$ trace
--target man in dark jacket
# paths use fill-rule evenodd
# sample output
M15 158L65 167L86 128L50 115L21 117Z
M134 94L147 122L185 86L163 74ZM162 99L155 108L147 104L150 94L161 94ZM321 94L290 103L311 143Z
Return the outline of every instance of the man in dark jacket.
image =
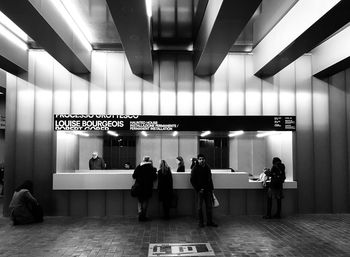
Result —
M151 158L149 156L145 156L140 164L136 167L132 176L134 180L135 179L138 186L138 196L137 194L138 202L138 207L139 221L147 221L148 219L146 216L148 205L149 199L151 198L153 190L153 183L157 178L157 170L153 166Z
M286 177L285 174L285 166L282 162L279 157L274 157L272 163L273 165L271 169L266 169L265 173L267 177L271 179L268 186L267 199L267 214L262 217L268 219L273 218L280 218L281 216L281 203L283 196L283 184ZM271 216L272 204L272 198L275 198L277 201L277 210L275 215Z
M203 206L203 201L205 204L206 210L207 226L217 227L218 225L213 222L212 217L212 202L213 198L212 195L214 187L213 186L212 176L210 167L206 163L206 157L202 154L198 154L198 164L194 166L191 172L191 176L190 181L195 190L197 194L197 208L199 219L199 227L204 227Z
M98 156L98 152L94 152L92 153L92 157L89 161L89 169L92 170L98 170L105 169L105 164L104 160L100 157Z

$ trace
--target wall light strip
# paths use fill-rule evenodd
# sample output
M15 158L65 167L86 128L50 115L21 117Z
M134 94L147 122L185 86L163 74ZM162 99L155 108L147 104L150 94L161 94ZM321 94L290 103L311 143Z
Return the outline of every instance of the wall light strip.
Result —
M259 138L268 136L280 134L282 132L274 131L269 131L265 132L261 132L255 136Z
M203 137L204 137L211 134L211 131L204 131L203 134L202 132L200 136Z
M145 0L146 4L146 9L147 15L150 19L152 16L152 0Z
M10 31L23 41L26 42L28 41L28 35L13 22L4 14L0 11L0 23Z
M227 136L232 137L238 136L244 134L244 131L242 130L238 131L234 131L232 132Z
M88 40L87 39L84 34L80 29L77 24L68 11L60 0L50 0L60 14L66 22L68 26L72 29L73 33L76 35L83 45L88 51L92 51L92 47Z
M5 25L0 24L0 34L7 38L11 42L19 47L24 50L27 50L28 48L27 44L14 34L4 26Z
M87 22L85 22L81 14L81 8L77 8L80 7L74 2L76 1L68 0L61 0L61 2L64 6L67 11L75 22L86 39L91 45L92 41L92 36L90 27L89 27Z

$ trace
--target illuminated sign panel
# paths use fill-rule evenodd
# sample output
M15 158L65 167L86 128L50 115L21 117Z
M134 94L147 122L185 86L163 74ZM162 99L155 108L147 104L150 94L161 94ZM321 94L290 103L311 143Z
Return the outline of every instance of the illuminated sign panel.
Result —
M203 131L207 130L214 131L233 131L237 130L252 131L264 130L289 131L295 131L296 127L296 120L295 116L161 116L139 115L92 115L76 114L72 115L64 114L54 114L54 130L61 131L93 131L97 130L104 131L108 130L135 131Z

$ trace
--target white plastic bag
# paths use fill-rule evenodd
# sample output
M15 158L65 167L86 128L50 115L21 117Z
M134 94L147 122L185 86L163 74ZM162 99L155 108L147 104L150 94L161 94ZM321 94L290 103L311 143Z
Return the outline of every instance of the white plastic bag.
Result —
M216 197L214 193L212 193L212 198L213 198L212 202L213 200L212 207L214 208L218 207L220 205L219 202Z

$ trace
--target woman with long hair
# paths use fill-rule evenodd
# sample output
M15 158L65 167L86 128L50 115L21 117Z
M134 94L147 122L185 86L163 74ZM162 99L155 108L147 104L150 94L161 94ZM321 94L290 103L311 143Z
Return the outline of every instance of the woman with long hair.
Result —
M173 182L171 170L165 160L161 160L158 172L158 189L159 199L163 206L163 214L165 219L169 219L169 215L171 203L173 192Z
M183 158L180 156L179 156L176 158L178 162L178 165L177 172L185 172L185 167Z

